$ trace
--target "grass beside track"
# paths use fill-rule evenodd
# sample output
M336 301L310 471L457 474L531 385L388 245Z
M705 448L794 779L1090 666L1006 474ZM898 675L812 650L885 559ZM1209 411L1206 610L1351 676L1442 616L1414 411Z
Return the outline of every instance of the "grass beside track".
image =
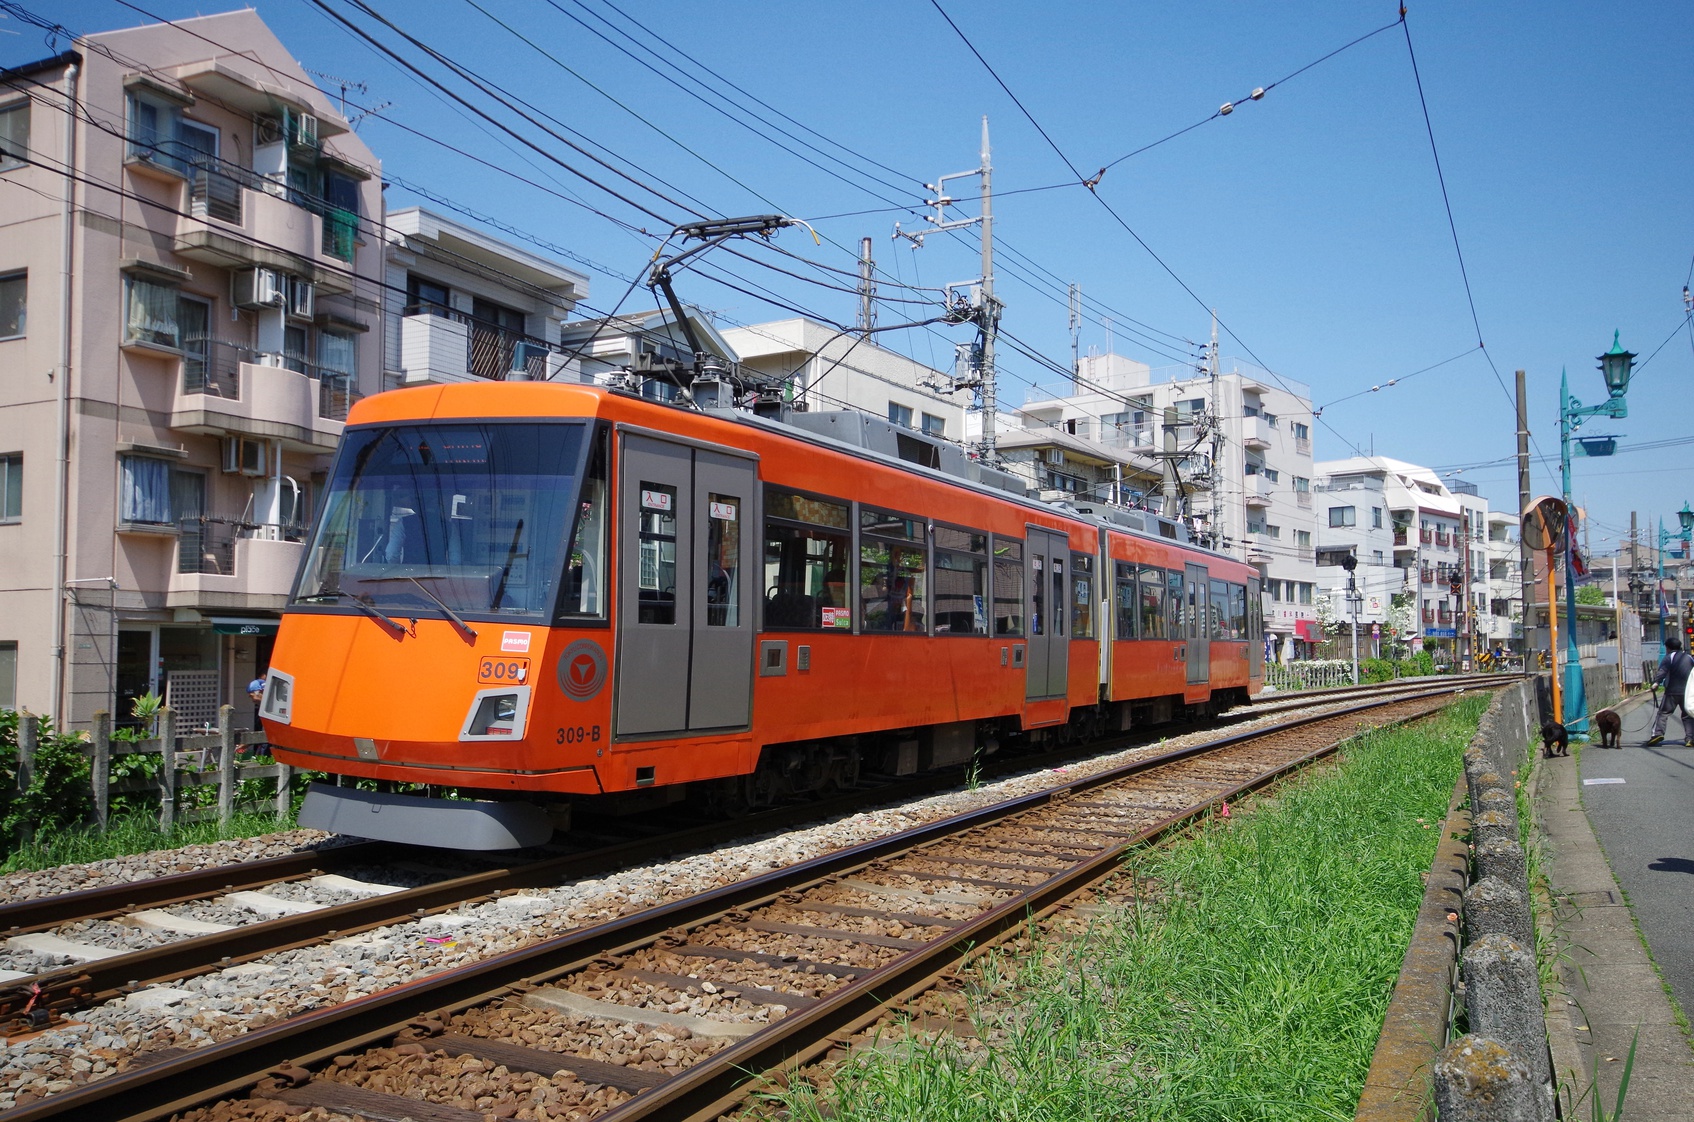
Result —
M837 1069L826 1092L798 1083L772 1098L798 1122L979 1122L983 1121L1351 1119L1413 925L1454 784L1488 698L1477 694L1414 726L1368 733L1343 750L1339 762L1204 825L1170 847L1134 852L1123 870L1153 883L1141 902L1073 940L1041 935L1022 947L982 957L972 970L970 1001L979 1039L913 1036L894 1046L858 1052Z
M0 862L0 874L85 863L134 854L230 839L247 838L289 829L294 825L292 817L281 820L269 812L244 812L233 815L228 825L221 828L215 820L180 823L170 832L161 829L153 812L137 812L113 819L104 832L94 826L62 831L21 846Z

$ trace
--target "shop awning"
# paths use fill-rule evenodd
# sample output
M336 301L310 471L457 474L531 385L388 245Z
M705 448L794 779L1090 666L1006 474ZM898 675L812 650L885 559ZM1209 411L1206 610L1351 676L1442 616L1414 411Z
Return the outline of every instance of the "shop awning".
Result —
M276 634L279 626L279 620L271 618L233 617L211 617L214 632L223 635L244 635L255 636Z

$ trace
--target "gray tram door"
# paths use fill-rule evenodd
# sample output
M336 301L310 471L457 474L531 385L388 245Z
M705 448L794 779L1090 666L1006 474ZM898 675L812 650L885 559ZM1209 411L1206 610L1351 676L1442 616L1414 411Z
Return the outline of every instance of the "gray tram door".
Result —
M756 464L753 460L625 432L622 437L619 501L619 598L615 728L617 735L681 734L747 726L750 719L753 660L753 584L756 538L753 532Z
M1247 613L1249 677L1262 677L1264 658L1263 631L1261 600L1261 580L1255 576L1247 581Z
M1026 697L1031 700L1061 697L1067 693L1069 644L1066 569L1070 557L1067 536L1031 526L1027 528L1026 561L1027 616L1029 621L1028 654L1026 661Z
M1186 619L1186 681L1189 686L1209 683L1209 647L1211 631L1208 569L1202 565L1188 564L1185 572Z

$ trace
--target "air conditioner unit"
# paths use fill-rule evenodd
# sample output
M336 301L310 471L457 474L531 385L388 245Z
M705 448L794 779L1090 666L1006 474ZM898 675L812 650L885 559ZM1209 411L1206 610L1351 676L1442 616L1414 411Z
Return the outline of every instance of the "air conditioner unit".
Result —
M312 282L291 276L286 278L286 307L290 318L309 319L314 315L315 287Z
M232 273L232 302L238 307L250 309L281 307L287 303L286 277L275 270L264 268L249 268Z
M227 437L224 443L224 453L223 470L227 473L255 476L266 475L266 448L264 442L238 437Z
M286 131L286 120L275 117L260 115L255 120L255 133L254 142L256 146L262 146L284 142Z
M1059 448L1050 448L1045 450L1045 463L1056 466L1065 464L1065 458L1063 450Z
M287 141L290 147L316 149L320 146L318 129L319 121L314 115L291 111L285 111L284 122Z

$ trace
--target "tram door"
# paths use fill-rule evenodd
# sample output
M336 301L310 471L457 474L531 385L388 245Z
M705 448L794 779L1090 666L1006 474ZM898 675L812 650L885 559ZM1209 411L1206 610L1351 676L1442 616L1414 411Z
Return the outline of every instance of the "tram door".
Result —
M1212 624L1210 616L1208 568L1202 565L1187 564L1185 582L1186 610L1184 614L1186 630L1186 683L1191 686L1209 683L1209 648Z
M624 432L620 456L618 624L615 727L617 735L684 734L747 726L750 720L753 661L752 598L756 540L753 533L756 460Z
M1069 557L1069 542L1065 535L1031 526L1027 528L1026 571L1028 634L1028 653L1026 661L1026 697L1031 700L1061 697L1067 693L1069 644L1066 569Z
M1248 578L1247 587L1247 649L1249 665L1249 677L1255 678L1263 676L1264 653L1261 599L1261 578Z

